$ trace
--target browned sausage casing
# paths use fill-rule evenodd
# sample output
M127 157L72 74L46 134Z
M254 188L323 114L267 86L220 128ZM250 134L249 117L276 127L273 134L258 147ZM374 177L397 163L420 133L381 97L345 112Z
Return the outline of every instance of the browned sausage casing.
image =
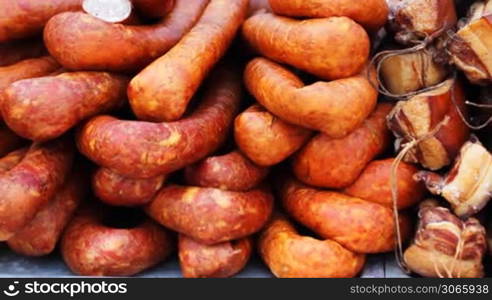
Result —
M26 59L32 58L39 57L45 54L46 50L43 44L42 40L36 39L30 40L22 40L5 43L0 44L0 67L11 65Z
M354 182L367 164L376 156L384 151L389 145L390 137L390 133L386 126L386 117L393 107L389 104L379 104L376 109L366 121L357 129L344 138L337 139L331 138L323 134L318 134L300 150L293 160L293 169L294 173L298 179L305 183L315 186L331 188L342 188L347 186Z
M354 197L381 204L388 207L393 208L391 186L392 166L396 159L390 158L382 160L376 160L369 163L356 181L344 190L344 193ZM422 200L425 193L425 185L413 179L413 176L420 170L412 165L400 161L396 170L396 174L398 194L397 209L404 209L414 205Z
M14 83L5 90L1 108L5 122L20 136L36 141L44 141L53 139L61 135L85 118L120 106L125 99L125 91L129 80L125 77L104 72L74 72L51 76L21 80Z
M4 241L9 239L17 232L26 226L35 216L38 212L56 193L59 188L63 183L67 174L71 167L73 153L73 149L67 140L59 140L42 144L33 144L19 163L7 171L0 174L0 195L2 195L0 202L0 240Z
M352 251L360 253L378 253L393 250L395 241L393 213L391 209L382 205L353 197L337 192L318 190L304 185L294 179L288 179L280 186L280 196L286 210L292 217L324 238L332 239ZM401 216L402 235L407 237L410 227L405 216Z
M143 205L151 201L153 197L162 186L165 180L165 176L159 176L146 179L137 179L125 177L106 168L101 168L96 171L92 178L92 187L95 194L100 200L110 205L117 206L134 206Z
M236 117L234 127L234 134L236 143L242 152L255 163L261 166L271 166L277 164L286 159L306 143L312 134L309 130L283 121L267 111L264 107L254 104Z
M51 0L47 1L29 0L0 0L0 43L15 39L20 39L33 36L42 32L43 28L48 20L52 17L62 12L79 10L81 7L82 0Z
M86 188L84 180L77 174L72 174L72 176L57 193L51 201L39 211L31 222L7 241L8 246L15 252L27 256L41 256L49 254L53 251L61 235L63 230L70 220L74 212L84 197L86 192Z
M154 219L163 225L178 232L186 235L201 243L209 245L239 239L257 232L266 223L272 211L273 201L272 195L265 188L254 189L247 192L234 192L211 188L188 187L173 185L162 188L152 202L146 206L146 212Z
M247 11L248 0L211 0L197 24L167 53L148 66L131 80L128 90L128 94L133 111L139 119L150 121L174 121L180 119L185 112L189 102L204 79L213 67L224 54L244 19Z
M130 26L108 23L81 12L63 13L54 17L47 23L44 33L45 44L52 56L67 69L79 70L130 71L141 69L173 47L196 22L210 0L176 0L176 8L158 24L142 26Z
M276 215L269 223L261 234L258 244L259 252L263 260L267 265L276 277L285 278L331 278L340 277L344 278L356 276L361 270L364 265L366 255L354 253L346 249L338 243L330 239L324 240L320 240L307 236L303 236L298 233L291 222L284 216Z
M180 234L179 237L179 257L181 269L183 276L187 278L226 278L234 275L242 270L250 258L253 244L252 239L248 237L235 241L226 242L213 245L205 245L195 241L192 239Z
M283 17L268 13L259 13L247 19L243 26L243 34L249 44L261 54L277 62L287 64L327 80L339 79L355 75L362 71L369 55L369 39L364 29L359 25L347 17L335 17L318 19L298 20Z
M146 17L151 18L158 18L163 17L169 13L173 9L175 4L175 0L132 0L132 4L136 7L139 13Z
M241 87L240 80L235 72L222 68L210 78L210 83L201 103L194 113L182 120L170 123L156 123L137 121L124 121L108 116L101 116L91 119L82 129L78 138L78 145L81 152L100 165L111 169L125 176L135 178L148 178L170 173L205 157L216 150L222 143L226 136L238 109L241 96Z
M317 18L337 16L345 16L350 18L362 25L367 29L372 31L376 31L386 23L388 17L389 9L385 0L372 0L364 1L342 0L304 0L300 1L296 0L268 0L272 9L276 14L295 17L302 17Z
M8 171L14 167L22 160L29 149L30 148L26 147L14 151L9 153L1 158L0 159L0 173L3 173Z
M11 65L3 67L0 67L0 91L2 91L8 87L11 84L18 80L31 78L45 76L50 74L60 68L60 65L52 58L46 55L45 57L26 59Z
M14 150L22 146L24 142L22 138L21 138L17 135L1 121L0 122L0 157L1 157Z
M268 168L261 167L254 164L246 157L238 151L233 151L227 154L219 156L211 156L195 164L185 168L185 175L187 184L196 186L217 188L234 191L246 191L251 189L258 185L265 178L268 173Z
M131 276L157 264L165 259L170 254L174 247L171 236L167 230L150 220L145 220L140 224L131 228L113 228L104 224L104 215L99 210L89 207L84 207L78 212L65 231L61 241L61 251L64 261L74 273L86 276Z
M343 137L359 126L374 108L377 100L377 92L367 78L366 71L359 75L329 82L320 81L307 86L295 75L283 67L267 59L261 58L256 58L247 65L244 76L245 83L249 91L256 99L262 105L272 113L287 122L304 127L321 131L332 137Z

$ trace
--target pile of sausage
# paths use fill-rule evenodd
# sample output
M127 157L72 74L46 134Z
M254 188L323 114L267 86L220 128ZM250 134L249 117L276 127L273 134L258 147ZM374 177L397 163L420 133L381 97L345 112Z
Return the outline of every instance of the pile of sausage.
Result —
M230 277L240 272L256 252L276 277L356 277L363 269L367 255L401 250L401 264L406 270L428 277L484 277L483 258L487 248L486 230L481 224L487 221L486 206L492 192L492 157L486 148L489 123L484 121L491 107L492 62L487 52L492 50L492 1L480 1L470 6L468 15L459 21L454 0L117 0L0 0L0 237L14 252L29 256L46 256L58 248L66 264L75 274L95 276L131 276L157 265L177 251L183 277ZM474 96L480 103L467 101Z

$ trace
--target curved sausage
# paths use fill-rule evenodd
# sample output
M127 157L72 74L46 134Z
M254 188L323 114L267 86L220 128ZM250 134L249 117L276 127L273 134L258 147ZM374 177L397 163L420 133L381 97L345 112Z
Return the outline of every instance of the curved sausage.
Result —
M148 66L132 79L128 88L128 94L132 108L137 117L142 120L159 122L166 121L174 121L180 119L185 112L189 102L206 76L228 48L245 17L248 5L248 0L211 0L197 24L167 53Z
M332 137L343 137L359 126L374 108L377 100L377 92L368 80L365 73L351 77L328 82L319 81L307 86L295 75L280 65L263 58L256 58L247 65L244 76L247 89L268 111L287 122L307 128L318 130Z
M181 234L179 236L179 259L182 273L185 278L225 278L230 277L241 271L248 261L251 255L253 243L251 238L247 237L236 241L226 242L214 245L205 245L197 242Z
M43 40L34 39L30 40L22 40L5 43L0 44L0 67L11 65L26 59L38 57L45 55L46 50L42 41Z
M124 121L108 116L101 116L91 119L82 129L78 138L78 145L81 152L95 162L125 176L135 178L148 178L170 173L195 162L214 152L223 142L238 109L241 96L241 85L237 73L224 69L220 69L215 75L211 76L209 88L200 105L193 114L179 121L168 123L154 123L138 121Z
M49 75L60 68L60 66L52 57L46 56L45 57L26 59L16 63L8 66L0 67L0 92L7 88L11 84L19 80Z
M385 24L388 18L389 10L386 0L351 1L353 0L305 0L301 1L285 0L269 0L270 5L274 13L287 16L296 17L318 18L338 16L345 16L350 18L357 22L369 30L375 32Z
M210 0L176 0L176 8L158 24L143 26L129 26L108 23L81 12L63 13L54 17L47 23L44 33L45 44L52 56L67 69L78 70L125 71L139 70L172 48L196 22Z
M60 75L21 80L14 83L5 90L1 108L4 120L16 133L23 137L36 141L44 141L53 139L63 134L83 119L114 108L120 106L125 99L125 91L128 81L126 77L103 72L75 72L71 73L64 73Z
M287 158L304 145L312 135L311 131L298 126L287 123L278 118L269 112L262 106L255 104L247 109L236 117L234 125L234 134L236 143L242 152L255 163L261 166L271 166L279 163Z
M82 0L52 0L48 1L26 0L0 0L0 43L5 42L10 40L26 38L41 33L47 21L52 17L62 12L71 11L75 11L80 9Z
M58 140L47 143L41 144L34 143L29 149L20 162L9 170L0 175L0 214L0 240L4 241L9 239L17 232L26 226L35 216L38 212L56 193L59 188L63 183L67 174L71 168L73 154L73 150L68 140Z
M304 185L294 179L288 179L281 184L279 191L282 203L289 214L295 219L324 238L333 240L352 251L360 253L379 253L393 250L395 243L394 225L393 213L391 209L379 204L348 196L338 192L318 190ZM402 228L403 236L408 236L410 227L406 218L403 214L400 220Z
M238 151L233 151L227 154L219 156L211 156L195 164L185 168L185 176L187 184L196 186L217 188L234 191L246 191L258 186L268 173L268 168L261 167L256 165Z
M137 179L125 177L106 168L99 168L94 174L92 178L92 189L97 198L110 205L117 206L134 206L143 205L151 201L154 196L162 186L165 180L165 176L159 176L146 179Z
M338 243L329 239L325 240L320 240L307 236L303 236L298 233L291 222L288 221L286 217L276 215L269 223L261 235L258 244L259 252L263 260L267 265L276 277L285 278L330 278L339 277L344 278L356 276L364 266L365 260L365 255L354 253L346 249Z
M211 188L188 187L172 185L162 188L153 201L146 206L145 210L152 218L164 226L178 232L188 236L201 243L208 245L239 239L257 232L266 223L272 211L273 197L265 188L254 189L247 192L234 192Z
M371 161L362 172L358 179L345 189L344 193L354 197L381 204L390 208L393 208L391 185L391 177L392 167L395 160L393 157L388 159ZM404 162L400 162L396 170L398 197L398 201L397 205L398 209L405 209L414 205L422 200L426 192L424 184L414 180L413 176L419 171L415 166Z
M31 222L7 241L8 246L15 252L27 256L41 256L50 254L54 250L63 230L68 223L79 204L85 196L86 190L85 182L76 174L72 174L72 176L56 194L50 202L39 211Z
M368 36L362 27L347 17L335 17L318 19L298 20L277 16L270 13L261 13L252 16L245 21L243 27L243 34L247 42L259 53L277 62L287 64L327 80L332 80L354 76L363 70L369 56L370 44Z
M86 276L130 276L149 268L164 260L172 251L174 247L170 233L162 227L150 220L144 219L140 222L121 228L105 223L106 214L96 207L84 207L78 212L65 231L61 241L61 251L64 261L74 273Z
M376 109L364 123L358 128L345 137L338 139L331 138L324 134L318 134L297 153L293 160L293 171L296 177L303 182L315 186L333 188L343 188L353 183L357 178L368 163L378 155L384 152L388 147L390 143L390 133L386 126L386 117L391 110L393 106L389 104L379 104Z

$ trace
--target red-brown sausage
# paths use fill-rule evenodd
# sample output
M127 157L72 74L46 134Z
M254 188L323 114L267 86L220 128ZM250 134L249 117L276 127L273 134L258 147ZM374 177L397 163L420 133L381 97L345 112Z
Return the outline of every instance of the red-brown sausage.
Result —
M377 98L377 92L367 78L366 72L356 76L329 82L320 81L307 86L294 74L278 64L263 58L256 58L247 65L244 76L245 83L249 91L256 99L260 103L273 114L290 123L312 129L321 131L332 137L343 137L362 124L363 120L368 116L375 106Z
M84 197L86 192L86 188L84 180L80 178L80 174L72 174L72 176L57 193L53 199L39 211L31 222L7 241L8 246L15 252L27 256L41 256L49 254L53 251L61 235L63 230L70 220L74 212Z
M334 240L350 250L359 253L377 253L390 251L394 248L395 242L393 213L391 209L379 204L348 196L338 192L318 190L304 185L294 179L286 179L279 189L281 200L286 210L292 217L324 238ZM402 215L401 222L403 237L408 235L410 227L406 218Z
M294 17L323 18L324 17L345 16L350 18L362 25L367 29L371 31L376 31L386 23L388 17L389 9L385 0L372 0L364 1L342 0L268 0L272 9L276 14Z
M357 178L365 167L373 158L386 150L390 143L390 133L386 126L386 117L391 110L393 106L389 104L379 104L376 109L366 121L357 129L344 138L336 139L331 138L324 134L320 134L316 136L303 148L297 153L293 161L293 169L294 173L299 180L310 185L331 188L343 188L353 183Z
M0 0L0 42L5 42L11 40L24 38L33 36L42 32L44 26L49 19L59 13L69 11L75 11L80 9L82 0L51 0L47 1L31 0Z
M32 40L26 40L12 41L14 42L0 44L0 67L11 65L21 61L21 60L38 57L45 55L46 51L42 41L43 40L34 39Z
M24 144L24 140L17 135L1 121L0 122L0 157L1 157L14 150L20 147Z
M26 226L35 216L38 212L55 194L64 181L67 174L71 167L73 153L73 149L67 140L58 140L52 142L41 144L34 143L20 162L9 170L0 175L0 214L0 240L4 241L9 239L17 232Z
M311 131L301 127L287 123L278 118L269 112L263 107L255 104L244 111L235 119L234 130L234 134L236 143L242 152L255 163L261 166L271 166L277 164L286 159L306 143L312 135Z
M0 173L6 172L13 168L15 166L23 159L29 148L25 147L9 153L1 158L0 159Z
M92 178L92 186L94 194L102 201L110 205L117 206L134 206L143 205L151 201L153 197L162 186L165 180L165 176L159 176L146 179L137 179L125 177L106 168L101 168L96 171Z
M347 17L335 17L318 19L298 20L277 16L271 13L259 13L247 19L243 26L243 34L248 43L257 51L264 56L278 62L287 64L327 80L331 80L349 77L357 74L362 71L369 55L370 44L368 36L362 27Z
M170 123L154 123L138 121L123 121L107 116L96 117L89 121L82 129L78 138L78 145L81 152L100 165L111 169L123 175L134 178L148 178L170 173L205 157L216 150L223 142L237 112L241 96L241 85L237 73L221 68L210 80L210 85L200 105L193 114L179 121Z
M47 23L44 33L46 46L53 57L67 69L80 70L129 71L141 69L173 47L196 22L210 0L176 0L176 8L158 24L143 26L130 26L108 23L81 12L63 13L54 17Z
M119 228L104 224L106 215L96 208L90 207L84 207L77 214L67 227L61 241L61 252L66 265L76 274L87 276L131 276L153 266L162 261L171 253L174 247L171 236L167 230L150 220L145 219L139 224L126 228Z
M254 164L246 157L238 151L233 151L225 155L209 157L195 164L185 168L185 175L187 184L196 186L217 188L234 191L246 191L258 186L268 173L268 168L261 167Z
M239 239L257 232L266 223L272 211L273 201L272 195L265 188L254 189L247 192L234 192L211 188L188 187L172 185L162 188L152 202L146 206L146 212L154 219L166 227L188 236L201 243L209 245Z
M291 223L285 217L277 215L271 220L262 233L259 240L258 245L260 255L271 271L276 277L285 278L315 278L354 277L359 273L364 265L366 255L354 253L346 249L338 243L332 240L320 240L307 236L303 236L299 234Z
M160 18L166 16L173 9L175 4L175 0L132 0L132 4L133 4L140 14L148 18Z
M60 68L60 66L52 57L46 56L45 57L26 59L16 63L8 66L0 67L0 92L7 88L11 84L19 80L37 77L45 76L50 74Z
M390 158L382 160L375 160L368 164L356 181L344 190L345 193L351 196L359 198L393 208L391 185L391 179L392 165L396 159ZM419 170L414 166L404 162L400 162L396 170L396 174L398 194L398 200L397 205L398 209L404 209L414 205L422 200L426 192L424 184L413 179L413 177Z
M248 5L248 0L211 0L199 21L183 39L166 54L148 66L131 81L128 90L128 94L132 108L137 117L142 120L162 122L163 121L174 121L180 119L185 112L189 102L204 79L228 48L245 17Z
M236 241L226 242L214 245L205 245L195 241L183 235L179 235L179 259L182 273L185 278L225 278L230 277L241 271L248 261L251 255L253 242L251 238L247 237Z
M120 106L125 99L125 91L128 81L126 77L103 72L74 72L53 76L49 76L18 81L9 86L5 91L1 107L2 114L5 121L18 135L36 141L44 141L53 139L61 135L84 119Z

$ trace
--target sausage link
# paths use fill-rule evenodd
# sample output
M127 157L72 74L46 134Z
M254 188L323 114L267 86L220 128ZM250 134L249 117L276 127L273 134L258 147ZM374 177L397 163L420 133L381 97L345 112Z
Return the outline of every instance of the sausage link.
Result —
M3 67L0 67L0 92L7 88L11 84L19 80L49 75L60 68L60 65L52 58L46 55L45 57L26 59L11 65Z

